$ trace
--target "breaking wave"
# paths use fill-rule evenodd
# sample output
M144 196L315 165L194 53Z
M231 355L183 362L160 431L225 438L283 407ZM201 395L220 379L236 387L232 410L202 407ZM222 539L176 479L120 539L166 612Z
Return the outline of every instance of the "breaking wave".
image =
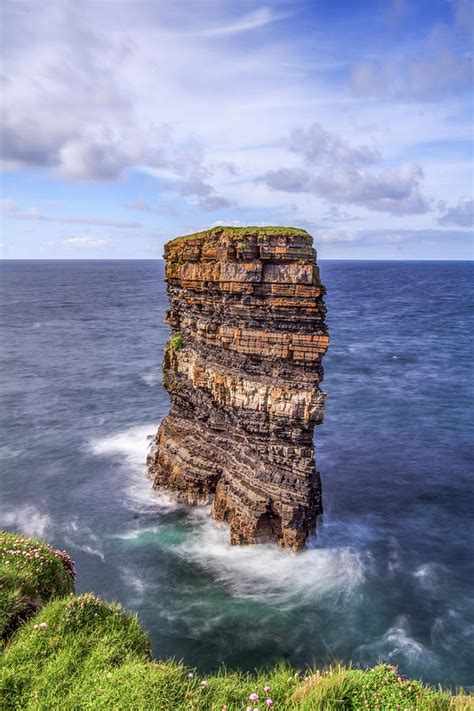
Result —
M432 668L439 665L439 661L436 655L420 642L415 639L412 635L408 616L400 615L389 629L382 635L358 647L355 651L355 660L365 666L376 664L382 661L406 668L412 666L419 668Z
M172 510L178 507L177 503L165 494L154 492L147 477L146 466L146 457L149 438L156 430L156 424L134 426L110 435L92 439L89 444L89 449L94 456L114 458L121 467L126 470L126 477L124 489L129 504L135 511L143 513L155 510Z
M193 536L177 546L175 551L182 557L192 561L212 574L213 578L234 596L280 604L299 605L309 601L315 602L329 594L339 601L356 594L365 577L368 560L367 554L348 548L312 548L296 554L276 548L273 543L254 546L230 546L228 527L212 520L208 506L204 509L195 509L190 514L194 527Z

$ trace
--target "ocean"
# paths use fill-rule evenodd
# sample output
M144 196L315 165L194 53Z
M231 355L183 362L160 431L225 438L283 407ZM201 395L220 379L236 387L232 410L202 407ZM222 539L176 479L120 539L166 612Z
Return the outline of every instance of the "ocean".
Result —
M473 374L472 362L473 266L466 262L393 262L321 261L321 275L326 287L331 346L325 359L326 422L315 430L316 459L322 478L325 513L307 551L296 555L268 546L230 547L226 526L213 522L207 508L188 509L151 490L145 467L147 440L170 407L161 379L162 352L169 333L162 320L166 304L163 261L149 261L5 261L1 263L1 435L0 526L43 537L57 547L66 548L78 564L78 591L93 591L136 612L151 636L155 656L178 658L206 673L222 665L250 669L284 659L300 667L342 661L364 666L383 660L397 665L404 674L447 686L474 685L473 456Z

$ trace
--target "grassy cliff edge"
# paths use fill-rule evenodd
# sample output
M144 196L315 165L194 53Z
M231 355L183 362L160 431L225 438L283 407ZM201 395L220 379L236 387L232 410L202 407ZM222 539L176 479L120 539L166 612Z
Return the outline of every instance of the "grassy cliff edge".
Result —
M2 532L0 536L0 628L5 644L0 660L0 708L5 709L60 709L187 710L252 711L267 709L378 709L382 710L473 709L471 697L451 694L401 677L393 666L380 665L365 671L337 665L323 671L316 670L298 671L284 664L250 674L222 669L213 675L201 676L177 661L152 661L150 640L134 615L126 612L116 603L107 603L91 593L76 596L73 592L74 572L73 562L65 552L56 551L42 542L18 534Z

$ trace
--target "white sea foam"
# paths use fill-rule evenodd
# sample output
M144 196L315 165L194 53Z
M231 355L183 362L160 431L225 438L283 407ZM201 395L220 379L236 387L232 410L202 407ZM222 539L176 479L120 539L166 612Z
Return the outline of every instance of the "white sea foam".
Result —
M105 561L105 554L102 547L102 543L98 536L88 527L83 525L78 519L74 518L66 523L62 528L65 535L64 539L67 546L80 550L91 555L94 555Z
M161 383L161 377L159 373L153 371L145 373L140 376L141 380L149 387L153 387Z
M105 555L100 549L92 547L86 544L82 544L78 543L66 536L65 538L65 542L67 546L80 550L91 555L97 556L103 561L105 561Z
M128 588L131 589L133 597L133 605L135 606L139 604L143 601L145 591L147 588L145 581L137 575L131 567L127 566L123 566L120 570L121 577Z
M453 609L449 608L445 613L435 618L431 630L431 641L432 645L451 652L461 649L465 649L472 648L474 640L474 625L469 622L469 615L463 614Z
M301 604L305 599L313 601L330 593L335 603L350 595L354 595L365 577L366 555L348 548L313 548L297 554L277 549L274 544L251 546L230 546L229 541L229 532L226 524L217 524L210 516L210 512L207 508L194 510L191 515L194 523L193 535L174 548L181 556L194 562L206 570L234 596L283 604Z
M120 455L126 459L128 465L135 469L138 467L144 468L145 463L146 451L147 437L156 430L156 426L150 424L134 426L116 433L93 439L90 443L90 449L92 453L98 456L116 456Z
M134 426L107 436L95 438L89 443L89 449L94 455L102 457L114 457L126 470L126 480L124 491L131 507L136 511L144 512L154 510L174 510L178 505L169 496L153 491L151 484L147 476L146 467L146 459L148 444L148 437L156 431L156 424Z
M434 592L442 583L448 571L446 567L438 563L430 562L432 563L427 563L420 566L415 570L413 574L417 581L419 586L425 591Z
M51 517L46 513L42 512L36 505L25 505L15 509L14 511L5 511L0 514L0 525L7 528L12 528L24 534L40 537L51 535L53 524Z
M390 547L388 552L387 563L387 571L390 576L398 576L403 569L405 564L403 558L402 552L398 543L392 538L389 543L390 543Z
M145 526L140 526L134 529L121 533L115 534L113 537L120 540L127 541L139 541L144 537L152 535L158 535L162 530L162 526L158 525L153 525L149 526L147 525Z
M97 556L104 560L105 556L101 548L99 538L88 528L79 523L77 519L72 519L65 523L53 520L50 515L41 511L36 505L26 505L13 511L1 512L0 517L0 527L10 528L25 534L37 537L51 539L57 536L63 538L65 545Z
M259 600L289 605L299 605L306 600L313 602L330 594L333 604L342 603L349 596L360 594L360 587L364 580L371 562L369 553L347 546L326 548L313 547L299 554L293 554L276 548L274 544L254 546L231 546L229 542L229 530L227 525L217 523L211 518L210 507L188 509L186 521L189 525L185 531L171 530L175 524L157 523L156 527L141 527L115 536L124 540L137 541L143 536L156 535L157 544L167 548L184 559L192 562L206 571L236 597ZM147 478L145 463L148 436L156 428L142 424L105 437L93 439L89 447L96 456L117 457L127 470L126 493L134 509L144 513L155 511L170 511L180 506L168 496L154 493Z
M411 636L408 618L401 614L383 635L367 643L360 646L355 650L354 659L365 665L371 665L383 661L406 667L411 664L420 667L427 666L432 667L439 664L436 655Z

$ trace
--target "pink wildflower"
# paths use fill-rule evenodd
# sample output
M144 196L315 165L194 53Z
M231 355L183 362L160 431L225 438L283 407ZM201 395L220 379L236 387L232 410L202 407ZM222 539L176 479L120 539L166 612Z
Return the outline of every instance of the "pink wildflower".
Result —
M267 685L266 684L263 688L264 692L267 693L270 691L270 687Z
M266 701L266 705L269 707L273 706L273 700L271 698L267 698Z
M208 686L208 681L203 680L202 682L201 680L200 686L204 688Z
M45 629L47 627L47 623L43 622L42 623L41 622L39 626L41 629Z
M252 701L258 701L259 699L258 695L255 693L253 693L249 695L249 700Z

